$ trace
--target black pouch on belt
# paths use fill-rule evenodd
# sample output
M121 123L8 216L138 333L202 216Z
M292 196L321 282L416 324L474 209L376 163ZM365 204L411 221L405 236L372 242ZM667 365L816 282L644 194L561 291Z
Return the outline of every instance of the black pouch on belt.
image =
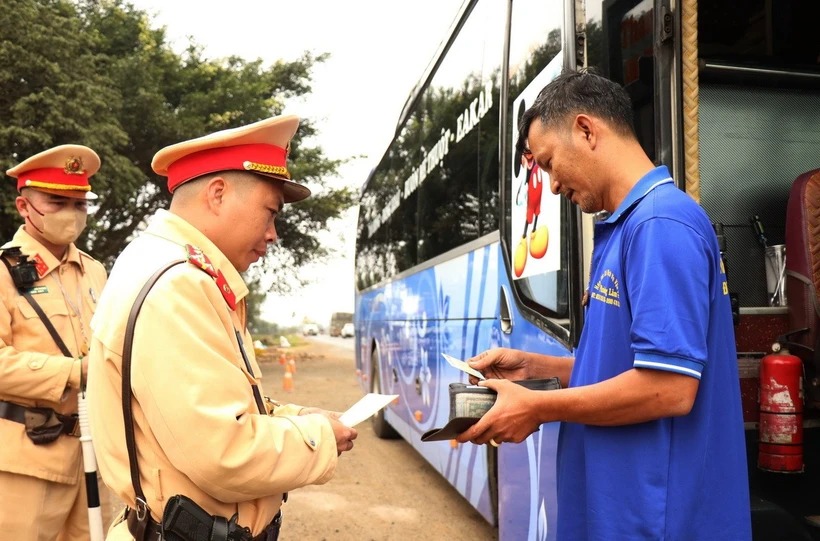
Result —
M229 520L223 517L210 515L191 499L181 495L175 495L170 498L164 509L162 520L163 541L252 541L252 535L249 529L237 525L237 514Z
M24 423L27 435L32 441L36 445L48 444L56 440L64 432L64 425L52 408L26 408L24 419Z

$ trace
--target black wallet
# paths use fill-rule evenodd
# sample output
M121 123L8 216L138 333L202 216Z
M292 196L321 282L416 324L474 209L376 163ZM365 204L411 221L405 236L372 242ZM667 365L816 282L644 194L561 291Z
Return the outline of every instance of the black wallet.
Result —
M461 383L451 383L449 387L450 409L449 421L444 427L431 429L421 436L422 441L432 441L451 440L474 424L494 405L497 393L489 388ZM518 384L532 390L543 391L561 389L559 377L552 378L514 381Z

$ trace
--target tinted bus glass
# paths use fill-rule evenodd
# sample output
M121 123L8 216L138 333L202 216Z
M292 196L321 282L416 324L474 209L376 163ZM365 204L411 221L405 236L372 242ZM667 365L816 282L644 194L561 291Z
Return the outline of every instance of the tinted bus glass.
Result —
M503 25L499 24L497 5L492 11L479 2L452 44L367 184L360 203L356 267L358 288L366 288L498 229L499 204L498 193L499 80L503 43Z
M511 21L510 48L508 123L506 127L508 135L509 146L513 147L517 138L517 120L531 103L521 98L538 75L542 73L551 61L561 62L561 30L563 9L561 1L516 0ZM550 231L549 250L560 249L558 270L528 275L524 271L520 279L515 280L516 288L525 305L543 315L556 319L565 327L568 310L569 224L569 205L562 201L555 206L560 215L555 221L559 229ZM509 155L509 169L505 179L504 193L508 195L505 215L509 257L513 261L518 250L519 263L523 253L526 260L523 265L535 264L536 260L529 249L531 242L527 239L539 225L547 223L550 217L544 215L544 210L532 222L519 218L514 224L511 216L525 213L515 213L515 207L527 204L528 188L522 185L522 167L520 155ZM548 176L542 172L544 183L541 189L541 208L547 209L547 199L556 197L549 192Z
M650 158L657 163L654 100L654 72L653 25L654 9L652 0L590 0L586 5L587 23L586 27L587 39L588 66L603 75L623 85L632 99L636 132L639 140Z
M498 134L499 82L503 29L495 18L487 17L490 11L479 5L473 12L436 72L423 98L422 147L424 162L420 164L419 207L419 259L424 261L477 238L498 228Z
M817 72L820 61L820 40L817 35L817 24L820 19L820 2L801 0L746 0L742 3L731 0L711 0L698 3L698 24L699 56L716 62L753 68L770 68L782 70Z

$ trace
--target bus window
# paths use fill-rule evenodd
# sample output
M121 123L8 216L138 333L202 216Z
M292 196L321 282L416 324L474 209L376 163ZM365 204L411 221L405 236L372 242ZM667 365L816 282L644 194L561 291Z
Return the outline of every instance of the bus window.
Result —
M416 249L418 224L415 194L404 195L404 186L411 169L408 165L418 153L419 130L415 128L418 123L410 121L401 131L393 147L387 152L369 180L360 202L357 238L356 279L358 288L364 289L413 266L417 263Z
M641 144L649 157L657 163L655 123L654 94L653 0L591 0L586 3L587 22L586 27L588 67L624 86L632 99L636 133Z
M360 203L357 237L356 277L358 288L365 288L384 279L389 274L391 265L387 262L391 257L389 229L382 222L389 217L383 214L383 201L388 200L393 175L389 168L390 160L389 156L385 156L378 168L373 174L368 183L368 189L362 196Z
M817 73L820 57L820 42L816 34L817 22L820 18L820 3L806 0L782 0L772 3L762 0L748 0L742 3L731 0L710 0L699 2L698 26L699 48L699 57L713 63L751 68L766 68L800 72Z
M417 170L412 173L418 177L419 261L425 261L498 229L498 139L499 81L504 29L497 23L504 18L502 2L478 2L437 70L424 94L421 108L423 112L421 154Z
M391 198L383 201L387 201L385 208L390 214L388 226L392 241L391 248L395 258L395 266L386 276L392 276L416 265L419 261L417 247L420 231L425 225L417 211L417 192L407 193L407 179L413 175L413 164L418 162L421 153L420 146L421 136L419 114L415 112L401 130L395 147L391 149L391 171L395 182Z
M507 242L507 256L517 295L524 306L560 325L556 334L565 339L568 328L568 281L572 209L564 199L550 192L548 175L522 163L521 154L516 154L514 148L517 137L517 120L531 104L537 94L562 67L561 29L563 14L562 1L516 0L513 5L510 33L509 75L509 94L507 131L508 161L504 180L505 208L504 237ZM545 235L546 244L539 244L534 236Z

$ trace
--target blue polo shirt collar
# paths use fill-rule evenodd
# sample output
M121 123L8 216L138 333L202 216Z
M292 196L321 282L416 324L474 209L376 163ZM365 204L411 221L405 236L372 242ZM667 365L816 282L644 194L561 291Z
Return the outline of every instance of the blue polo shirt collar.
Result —
M618 207L603 223L615 223L636 204L657 187L664 184L674 182L666 166L662 165L653 169L643 176L630 191L627 196Z

